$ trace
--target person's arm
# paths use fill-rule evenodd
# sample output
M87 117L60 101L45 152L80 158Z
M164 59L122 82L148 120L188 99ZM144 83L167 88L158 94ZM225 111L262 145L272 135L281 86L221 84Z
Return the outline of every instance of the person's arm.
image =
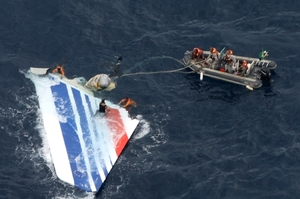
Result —
M57 73L58 71L58 69L56 68L52 70L52 73Z
M132 100L132 101L131 105L135 107L137 106L136 102Z
M61 75L64 76L65 76L65 72L63 66L61 68Z
M124 106L121 107L125 108L131 104L130 100L128 100Z
M126 99L122 99L118 104L119 104L123 103Z
M130 99L129 99L125 105L122 107L124 108L130 105L135 106L136 106L136 105L135 101L134 101Z

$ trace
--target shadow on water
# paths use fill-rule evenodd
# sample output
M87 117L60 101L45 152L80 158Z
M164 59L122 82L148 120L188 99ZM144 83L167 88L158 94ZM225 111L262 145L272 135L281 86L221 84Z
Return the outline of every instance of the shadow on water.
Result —
M197 101L214 100L219 100L231 103L234 103L240 100L242 96L246 95L252 92L245 87L243 86L230 83L206 77L201 82L200 77L198 74L186 74L183 78L187 79L190 86L190 90L195 91L199 94L202 94L195 100Z
M236 102L240 100L240 98L246 94L260 90L264 90L264 96L275 96L278 94L273 91L273 86L274 87L279 78L275 71L271 71L272 75L270 80L263 80L263 83L261 87L252 91L248 90L246 87L239 85L210 78L205 76L203 80L200 80L200 75L195 73L187 73L190 71L186 70L187 74L182 75L188 82L190 86L190 90L195 91L199 94L203 94L196 101L202 101L210 99L215 100L220 100L232 103L232 102Z
M275 71L272 70L271 73L271 79L268 81L263 81L263 84L261 88L262 89L265 91L265 96L276 96L277 94L273 89L278 81L279 80L279 76L277 75Z

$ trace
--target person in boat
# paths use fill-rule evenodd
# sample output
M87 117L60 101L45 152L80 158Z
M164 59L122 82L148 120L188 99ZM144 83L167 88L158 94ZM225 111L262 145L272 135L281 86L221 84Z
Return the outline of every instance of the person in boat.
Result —
M57 64L55 69L52 70L52 73L57 73L63 75L61 76L65 76L65 73L63 65L61 66Z
M203 52L203 50L199 49L201 48L195 47L193 50L191 57L191 59L196 59L196 61L198 61L202 59L203 61L205 58Z
M207 62L211 63L211 67L212 69L216 69L219 58L219 53L215 47L211 47L210 49L210 53L207 58Z
M225 55L223 59L223 60L225 63L225 71L231 73L237 72L237 68L235 67L236 61L236 60L233 55L233 51L229 49L230 50L227 50Z
M240 66L238 71L238 75L243 76L245 75L248 69L248 64L246 60L243 60L241 66Z
M121 107L125 108L127 111L130 111L132 107L136 107L137 103L136 105L136 102L128 97L123 98L118 104L120 104L118 105L125 104Z
M106 105L105 100L106 99L102 99L100 103L99 104L99 112L101 113L105 113L109 112L110 108Z

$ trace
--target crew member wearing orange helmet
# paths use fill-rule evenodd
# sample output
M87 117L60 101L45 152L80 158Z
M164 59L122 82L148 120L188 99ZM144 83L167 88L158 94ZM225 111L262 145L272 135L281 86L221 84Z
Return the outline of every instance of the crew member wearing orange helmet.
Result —
M199 49L201 48L195 47L193 50L191 57L191 59L196 59L198 61L201 59L205 59L204 55L203 54L203 50Z
M210 50L210 55L208 57L212 59L213 59L214 62L216 60L219 59L219 53L215 47L211 47Z
M217 68L217 64L219 59L219 53L215 47L211 47L210 49L210 53L207 60L208 63L211 63L211 67L212 69L216 69Z
M244 76L245 75L247 70L248 70L248 64L246 60L243 60L241 65L239 69L239 74L240 76Z
M225 62L225 71L229 72L230 73L236 72L237 68L235 66L236 60L233 55L233 51L231 50L227 50L225 55L223 59Z
M231 50L227 50L225 55L223 59L228 63L230 63L234 61L232 55L233 55L233 51Z

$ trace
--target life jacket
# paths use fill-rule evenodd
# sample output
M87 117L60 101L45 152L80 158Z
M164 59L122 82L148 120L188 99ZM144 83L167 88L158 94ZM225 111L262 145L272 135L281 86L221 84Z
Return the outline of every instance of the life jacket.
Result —
M123 102L125 103L124 107L131 106L129 105L135 106L136 106L136 105L135 101L134 101L129 98L128 98Z
M58 73L64 76L65 76L65 74L63 66L56 65L58 66L54 69L53 70L52 72L54 73Z

